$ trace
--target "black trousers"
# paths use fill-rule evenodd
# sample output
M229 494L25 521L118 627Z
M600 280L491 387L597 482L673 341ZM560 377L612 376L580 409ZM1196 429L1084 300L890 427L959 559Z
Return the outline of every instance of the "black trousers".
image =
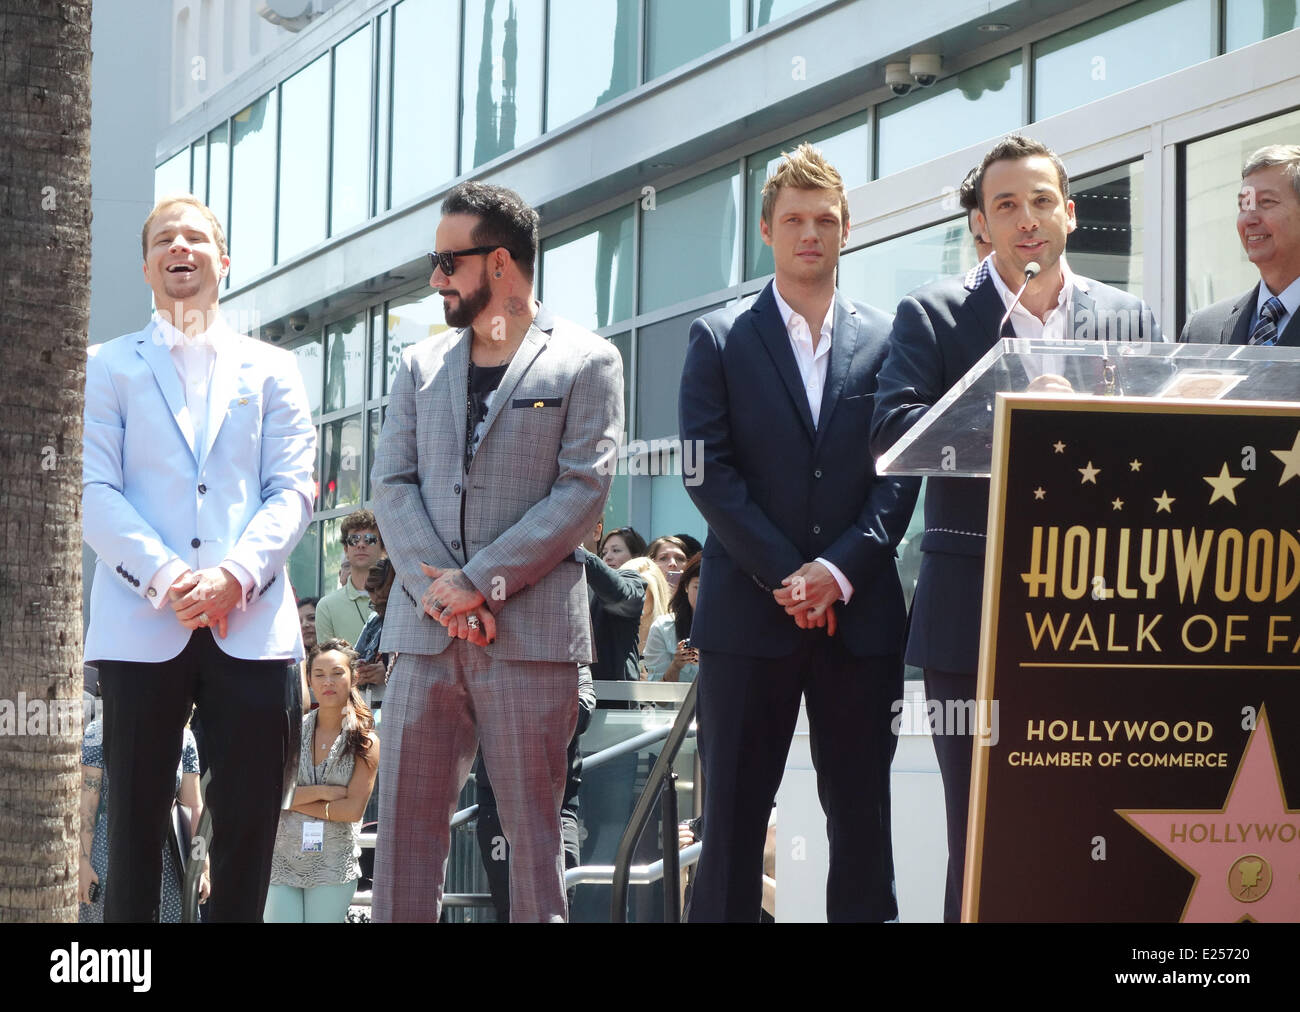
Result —
M774 659L701 651L697 705L698 742L705 780L703 850L694 881L690 922L760 921L764 842L769 818L797 720L801 696L806 698L811 734L811 751L830 844L830 865L827 883L827 917L832 922L890 920L897 916L892 855L889 776L897 741L891 730L894 701L902 697L902 656L856 658L847 653L840 640L811 629L794 655Z
M974 737L972 733L954 734L952 727L944 726L942 734L934 734L933 741L943 786L947 829L948 858L944 906L944 921L949 923L960 922ZM965 702L976 697L976 675L924 669L924 683L928 700L938 701L942 713L952 712L948 705L949 701Z
M157 921L160 899L161 857L182 743L182 731L194 703L202 715L207 762L213 776L204 798L213 820L213 839L209 841L212 887L206 918L214 922L261 922L270 878L271 861L285 785L296 781L301 722L300 684L296 665L288 661L236 659L223 652L208 629L198 629L178 656L160 663L101 661L99 666L104 708L104 755L109 788L108 817L109 854L105 896L106 922Z

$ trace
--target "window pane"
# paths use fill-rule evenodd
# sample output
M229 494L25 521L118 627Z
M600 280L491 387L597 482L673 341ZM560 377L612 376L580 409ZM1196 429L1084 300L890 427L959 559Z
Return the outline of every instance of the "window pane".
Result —
M327 413L360 404L364 395L365 339L365 316L356 314L329 326L326 331L327 347L324 412Z
M322 404L323 360L320 335L318 334L291 349L296 357L299 370L303 378L309 401L311 411L314 416L319 414Z
M363 450L362 441L362 417L357 415L326 424L321 427L322 447L322 468L321 509L325 510L356 505L361 502L361 481Z
M1247 260L1236 231L1241 170L1250 154L1259 148L1270 144L1293 143L1300 134L1300 111L1295 111L1186 145L1186 175L1185 244L1185 313L1190 313L1227 298L1239 296L1259 282L1259 271Z
M375 179L373 213L378 214L389 208L388 180L389 176L389 148L390 144L389 123L391 111L391 64L392 42L391 31L392 17L385 11L378 16L378 64L377 85L378 89L376 142Z
M387 361L387 384L385 389L391 392L392 382L400 365L402 351L408 346L449 329L444 319L442 297L432 291L422 295L392 300L389 304L388 318Z
M739 206L739 174L728 166L657 193L655 209L642 211L641 312L646 312L738 283L737 229Z
M456 174L455 143L457 113L456 91L458 46L458 0L406 0L394 7L394 53L392 111L392 206L396 206L417 195L433 190Z
M1300 14L1296 0L1233 0L1225 6L1226 50L1230 52L1244 46L1282 33L1300 27Z
M382 306L376 306L371 311L371 353L370 384L368 398L372 400L380 398L384 394L385 361L384 357L385 337L384 316Z
M543 4L495 0L465 0L464 82L461 171L467 171L515 148L540 134L540 95Z
M190 149L187 147L160 165L155 170L154 202L163 196L190 192Z
M726 44L744 32L744 0L646 0L648 34L646 79L650 80Z
M703 543L707 535L707 524L691 500L680 475L673 473L651 477L651 516L648 539L669 534L687 533Z
M369 476L377 450L381 429L381 413L377 408L368 412L368 455L364 463L363 470L368 496L374 494L370 487Z
M1143 162L1132 163L1071 181L1072 198L1075 202L1077 227L1067 240L1067 257L1071 270L1081 275L1121 289L1139 297L1143 296Z
M588 328L596 329L630 317L632 312L633 250L633 208L629 205L546 240L542 246L543 300L558 314Z
M282 102L278 252L277 260L281 262L322 241L326 235L326 174L323 170L327 156L329 76L329 56L322 56L286 81L281 88Z
M635 378L632 367L631 344L631 335L629 331L609 337L610 341L618 351L622 362L624 391L623 406L624 430L626 434L632 429L631 408L630 410L631 394Z
M207 162L207 148L206 137L199 139L191 145L192 159L192 183L190 191L202 201L206 201L208 167Z
M368 169L370 157L371 69L371 33L368 26L336 47L334 58L334 101L332 155L331 234L336 235L365 219L368 205Z
M228 123L223 123L208 134L208 194L207 203L224 227L229 227L229 164Z
M290 584L297 599L320 596L318 582L320 524L314 523L309 525L302 538L291 553L288 564Z
M896 237L844 255L840 259L838 286L850 300L866 303L891 314L904 295L922 285L946 276L963 273L976 263L974 247L964 217L933 225L903 236Z
M827 125L747 158L746 235L746 279L762 277L775 271L770 248L763 242L759 228L762 204L762 189L767 179L777 166L782 152L792 150L805 140L817 147L842 176L847 192L871 180L870 135L867 110Z
M784 17L789 14L811 5L809 0L751 0L751 28L758 28Z
M1022 73L1020 55L1017 51L949 77L926 89L918 89L906 97L889 101L880 106L879 143L879 176L883 177L933 159L988 138L1000 136L1022 125Z
M1063 32L1035 45L1033 120L1040 120L1168 74L1216 55L1212 25L1213 0L1143 0Z
M231 277L240 283L264 271L272 265L275 215L276 117L276 95L274 91L262 97L233 117L233 158L232 207L228 229L231 252Z
M547 86L547 130L565 123L636 87L639 0L606 0L597 4L586 0L551 0L549 16Z
M322 596L340 587L339 570L344 560L344 550L341 541L341 527L346 514L324 520L320 526L322 542Z
M636 438L646 440L669 437L679 433L678 396L691 323L719 306L706 307L639 329L635 381L637 385L637 413Z

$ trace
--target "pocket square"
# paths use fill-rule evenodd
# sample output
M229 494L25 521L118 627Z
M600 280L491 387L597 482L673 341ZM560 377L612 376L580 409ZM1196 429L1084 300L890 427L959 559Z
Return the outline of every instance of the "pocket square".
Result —
M563 402L563 397L552 397L548 398L514 398L511 405L512 409L525 408L539 408L560 407Z

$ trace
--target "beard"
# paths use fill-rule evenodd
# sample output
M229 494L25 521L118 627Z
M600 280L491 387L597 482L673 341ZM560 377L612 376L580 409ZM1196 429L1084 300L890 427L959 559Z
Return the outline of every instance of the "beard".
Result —
M446 323L450 326L460 328L470 326L474 320L487 306L491 300L491 295L486 264L483 264L479 284L474 290L467 292L462 289L454 289L459 299L454 307L444 300L444 315Z

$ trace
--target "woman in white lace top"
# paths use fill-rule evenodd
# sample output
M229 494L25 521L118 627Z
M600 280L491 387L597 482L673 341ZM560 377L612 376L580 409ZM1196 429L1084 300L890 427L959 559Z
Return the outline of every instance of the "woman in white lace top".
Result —
M332 639L316 645L308 659L311 689L320 706L304 715L298 784L290 810L282 812L273 856L271 883L264 916L266 922L344 922L359 878L359 822L375 783L380 749L373 718L356 688L354 671L357 655L345 640Z

